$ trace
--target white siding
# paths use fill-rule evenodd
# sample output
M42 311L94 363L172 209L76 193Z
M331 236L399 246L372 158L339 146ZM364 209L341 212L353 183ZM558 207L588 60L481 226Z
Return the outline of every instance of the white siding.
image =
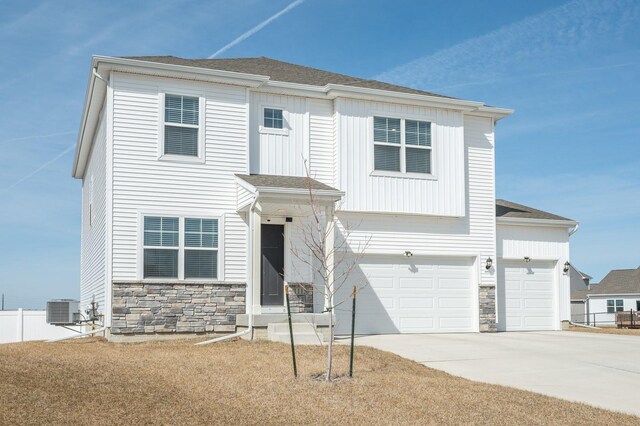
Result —
M370 238L367 253L381 253L401 256L407 249L417 256L480 256L483 260L489 257L495 258L495 206L493 165L494 167L493 133L490 119L464 118L468 126L465 130L463 164L468 164L469 171L463 184L462 195L469 193L469 201L466 205L466 213L464 217L438 217L411 215L375 214L352 213L344 211L338 213L339 225L343 234L347 228L351 230L349 244L354 252ZM481 268L479 283L486 285L496 284L495 272ZM411 195L393 192L389 199L401 205Z
M623 300L623 307L625 311L637 311L637 301L640 301L640 294L635 295L617 296L614 295L608 296L591 296L588 298L589 310L589 323L593 326L594 316L595 312L595 326L610 326L615 324L615 313L607 313L607 300ZM580 321L585 321L584 316Z
M80 296L80 306L82 311L88 308L94 297L100 312L104 312L105 302L106 274L106 240L107 236L106 229L106 121L103 113L99 121L93 143L92 151L90 155L87 168L82 183L82 218Z
M555 262L554 271L556 282L558 282L559 320L570 320L570 282L568 274L562 271L564 263L569 260L569 238L567 228L559 227L508 225L500 224L497 228L497 247L498 263L503 259L510 259L519 260L528 257L534 261L546 260Z
M168 211L175 212L195 210L224 214L224 277L226 281L244 281L246 276L246 225L236 212L237 194L234 173L247 173L247 102L245 89L232 86L183 82L161 79L135 77L124 74L114 74L113 79L114 92L113 107L113 280L135 280L141 277L137 276L138 213L146 211ZM198 93L205 97L205 163L186 163L158 161L158 137L161 109L158 93L162 90L178 93Z
M310 143L310 173L312 177L330 186L335 186L334 166L335 156L333 106L333 101L317 100L312 100L308 100L310 119L309 133Z
M251 173L294 176L305 176L304 160L308 160L308 116L306 99L301 97L289 96L252 92L251 100L250 124L251 128L250 137ZM263 122L263 110L266 107L283 109L284 127L288 134L262 132L258 131Z
M312 259L310 250L305 243L305 238L311 228L307 228L307 218L293 217L293 222L286 224L285 259L286 259L285 270L285 281L290 282L298 282L309 283L313 282L313 274L311 266Z
M348 211L388 212L409 213L442 216L465 216L465 148L462 113L443 109L343 99L337 99L335 105L338 123L338 188L347 192L341 209ZM433 149L432 158L434 179L380 176L373 175L373 115L432 121L432 141ZM484 173L493 175L492 168ZM490 140L484 143L491 146ZM485 169L492 166L487 163Z

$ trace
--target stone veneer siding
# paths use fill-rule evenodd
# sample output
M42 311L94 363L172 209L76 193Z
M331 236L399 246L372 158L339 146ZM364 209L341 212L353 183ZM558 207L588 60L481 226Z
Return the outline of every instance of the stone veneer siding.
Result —
M479 289L480 316L479 321L480 319L480 332L497 332L496 315L496 289L494 285L481 285Z
M292 313L313 313L313 285L309 283L289 283L289 290L290 308Z
M245 301L246 285L242 283L228 283L206 284L192 283L178 284L148 283L113 283L112 320L111 334L158 333L193 333L216 332L235 332L236 315L245 313Z

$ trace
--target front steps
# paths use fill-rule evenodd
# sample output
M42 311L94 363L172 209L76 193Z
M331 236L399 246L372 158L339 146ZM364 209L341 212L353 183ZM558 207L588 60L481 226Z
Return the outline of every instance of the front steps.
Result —
M321 332L319 332L313 324L300 322L292 323L294 342L295 345L323 345L323 336ZM269 323L267 327L267 338L272 341L286 343L290 343L289 323L286 322L282 323Z

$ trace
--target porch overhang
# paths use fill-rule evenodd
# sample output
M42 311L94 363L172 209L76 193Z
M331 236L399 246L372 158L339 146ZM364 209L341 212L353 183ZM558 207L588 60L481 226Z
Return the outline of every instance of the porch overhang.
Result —
M322 204L332 204L342 199L345 193L310 177L292 176L260 175L250 175L236 174L238 201L237 209L239 212L248 211L252 203L256 201L265 203L305 205L314 202Z

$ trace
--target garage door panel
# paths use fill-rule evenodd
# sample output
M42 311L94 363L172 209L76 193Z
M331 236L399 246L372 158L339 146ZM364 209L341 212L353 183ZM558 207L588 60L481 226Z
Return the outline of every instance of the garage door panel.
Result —
M399 287L402 289L419 289L432 290L434 287L434 280L426 278L404 278L400 277L399 280Z
M377 256L364 256L357 267L358 278L371 284L359 293L357 303L356 332L360 334L443 332L460 331L475 331L477 322L474 306L475 297L471 276L471 259L435 259L421 258L402 259ZM350 332L350 309L336 312L341 318L337 327L337 333L342 334ZM342 289L342 295L338 295L338 300L348 293ZM345 285L346 289L352 285Z
M548 330L555 330L555 311L554 263L550 262L540 262L536 264L524 264L524 262L499 260L499 295L498 299L500 320L499 329L509 331Z

